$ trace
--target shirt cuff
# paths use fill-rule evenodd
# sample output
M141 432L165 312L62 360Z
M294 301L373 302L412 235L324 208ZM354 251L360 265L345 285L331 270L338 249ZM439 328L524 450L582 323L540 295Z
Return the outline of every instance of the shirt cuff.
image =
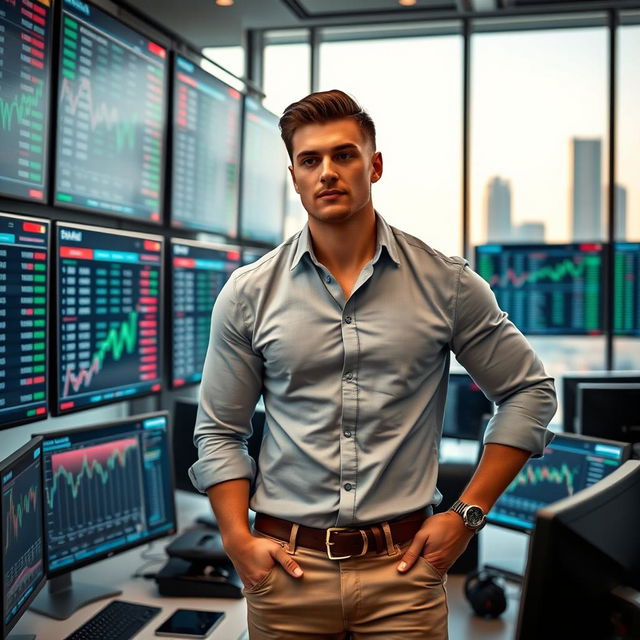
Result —
M232 461L225 461L221 464L213 460L204 458L198 460L192 465L188 471L189 478L196 489L200 492L205 493L207 489L222 482L237 479L247 479L252 483L255 476L256 468L255 460L247 455Z
M483 444L500 444L510 446L531 452L531 458L539 458L543 456L545 448L554 438L555 434L547 428L532 422L530 417L526 418L512 414L495 414L489 423L484 435Z

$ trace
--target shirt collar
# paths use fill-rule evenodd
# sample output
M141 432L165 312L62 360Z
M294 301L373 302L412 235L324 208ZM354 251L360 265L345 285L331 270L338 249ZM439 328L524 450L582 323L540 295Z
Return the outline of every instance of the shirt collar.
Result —
M379 256L381 252L381 248L385 247L390 258L398 265L400 265L398 254L397 244L391 228L378 212L376 213L377 247L374 255ZM297 266L303 257L307 252L315 264L319 264L313 252L308 224L307 222L298 235L297 245L290 270L293 271Z

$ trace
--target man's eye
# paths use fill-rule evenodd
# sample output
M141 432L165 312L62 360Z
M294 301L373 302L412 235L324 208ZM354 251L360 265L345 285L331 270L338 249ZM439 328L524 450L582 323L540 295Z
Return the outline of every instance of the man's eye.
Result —
M301 164L304 166L311 166L315 163L315 159L311 158L307 158L303 159Z
M338 159L342 160L346 160L352 157L352 154L349 152L342 152L338 154Z

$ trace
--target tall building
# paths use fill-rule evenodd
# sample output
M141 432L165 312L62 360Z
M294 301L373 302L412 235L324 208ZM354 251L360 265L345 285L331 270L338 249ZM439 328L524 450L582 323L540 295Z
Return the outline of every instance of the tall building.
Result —
M572 142L573 160L573 197L572 201L573 213L573 240L582 241L600 240L602 236L602 185L601 167L602 143L600 139L584 139L574 138Z
M515 237L519 242L528 243L543 243L545 239L545 223L541 221L530 221L528 222L524 222L517 226L515 233Z
M626 239L627 235L626 230L626 219L627 197L627 191L625 187L621 185L616 185L615 190L615 239L622 241Z
M487 213L486 218L487 222L486 237L488 242L500 242L513 240L512 232L511 207L511 189L509 181L496 176L491 179L487 186Z

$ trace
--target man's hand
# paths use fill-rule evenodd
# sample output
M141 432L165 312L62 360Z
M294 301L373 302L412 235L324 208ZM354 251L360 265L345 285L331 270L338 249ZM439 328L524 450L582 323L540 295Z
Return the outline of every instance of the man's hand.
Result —
M465 550L470 540L476 534L465 526L461 517L454 512L444 512L432 516L427 519L414 537L409 547L405 552L397 568L399 572L403 573L409 570L415 563L420 554L443 575L447 572L457 559Z
M287 573L296 578L302 577L303 571L290 555L284 551L284 547L270 539L251 536L240 541L226 546L225 549L245 587L250 588L255 585L277 564L281 564Z

